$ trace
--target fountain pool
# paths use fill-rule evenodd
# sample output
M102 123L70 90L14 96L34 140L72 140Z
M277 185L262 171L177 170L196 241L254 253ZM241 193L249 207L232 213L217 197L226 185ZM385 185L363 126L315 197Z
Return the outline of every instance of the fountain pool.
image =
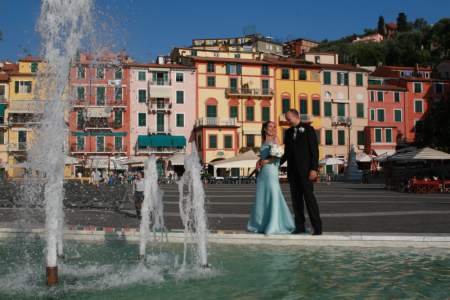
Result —
M178 298L189 299L241 298L252 299L256 298L285 299L338 297L343 298L432 298L447 297L450 286L450 252L440 249L345 248L339 247L291 247L210 245L208 249L210 268L204 269L193 261L183 266L183 254L184 248L182 244L165 244L156 243L147 247L145 261L130 260L139 254L139 244L121 241L93 242L68 241L65 247L68 259L58 262L60 284L49 288L45 282L45 258L41 255L46 243L41 238L0 238L0 257L6 258L0 264L0 299L44 298L93 299L170 299ZM77 284L71 285L64 281L69 277L78 277Z

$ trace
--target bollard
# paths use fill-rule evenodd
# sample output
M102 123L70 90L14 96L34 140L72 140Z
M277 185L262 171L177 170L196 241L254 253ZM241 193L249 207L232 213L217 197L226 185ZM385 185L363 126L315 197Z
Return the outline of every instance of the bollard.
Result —
M327 185L331 185L331 177L329 174L328 178L328 182Z
M46 270L46 282L48 286L56 285L58 282L58 266L54 266L56 267L47 267Z

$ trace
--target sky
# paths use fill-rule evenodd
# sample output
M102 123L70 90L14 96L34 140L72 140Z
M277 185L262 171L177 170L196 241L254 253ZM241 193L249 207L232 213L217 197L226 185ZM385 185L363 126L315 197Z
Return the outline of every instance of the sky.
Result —
M214 38L230 38L243 36L242 27L252 23L262 35L286 39L303 37L317 41L338 39L354 33L362 34L365 28L376 28L379 16L383 16L386 23L395 22L399 12L404 12L412 23L417 18L423 18L432 24L445 17L450 17L450 0L434 0L428 3L421 0L379 0L375 2L366 0L328 1L321 0L273 1L264 0L254 1L239 0L219 1L200 1L196 0L186 1L112 0L94 0L93 14L95 19L92 30L93 39L115 51L125 48L128 55L143 63L156 60L157 55L167 55L173 47L182 47L191 45L193 39ZM0 0L0 29L3 33L3 42L0 42L0 60L18 61L24 54L24 47L32 56L40 56L39 46L41 41L36 30L36 23L40 14L41 0Z

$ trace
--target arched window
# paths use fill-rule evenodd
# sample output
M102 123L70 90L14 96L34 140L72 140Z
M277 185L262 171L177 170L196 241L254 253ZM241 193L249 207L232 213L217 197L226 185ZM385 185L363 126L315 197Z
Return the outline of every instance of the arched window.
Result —
M282 104L282 114L286 114L286 113L291 107L291 94L285 92L281 94Z
M261 111L262 115L261 120L264 121L270 121L271 119L270 113L270 109L271 103L269 101L265 100L261 102Z
M316 94L313 94L311 98L312 98L312 110L313 116L319 116L321 115L320 106L320 99L321 99L320 95Z
M248 100L245 102L246 112L246 121L255 121L255 102L252 100Z
M212 98L208 98L205 103L206 105L206 117L211 118L216 118L217 116L217 108L218 102L216 99Z
M239 102L237 100L233 99L232 99L228 102L229 108L229 117L232 118L238 118L239 114Z
M302 114L308 114L308 103L307 105L308 99L307 101L308 97L306 94L303 93L299 95L299 113Z

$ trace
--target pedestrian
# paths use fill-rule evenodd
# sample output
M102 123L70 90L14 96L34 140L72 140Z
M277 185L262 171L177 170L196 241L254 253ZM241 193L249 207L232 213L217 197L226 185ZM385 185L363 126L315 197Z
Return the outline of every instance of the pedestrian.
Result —
M95 191L98 191L99 182L100 178L100 173L97 169L96 171L92 173L94 174L93 180L93 184L95 188Z
M144 198L144 180L142 179L142 175L143 174L139 173L137 175L137 179L134 180L133 185L133 198L135 202L136 214L139 219L141 219L141 213L140 215L141 208Z

